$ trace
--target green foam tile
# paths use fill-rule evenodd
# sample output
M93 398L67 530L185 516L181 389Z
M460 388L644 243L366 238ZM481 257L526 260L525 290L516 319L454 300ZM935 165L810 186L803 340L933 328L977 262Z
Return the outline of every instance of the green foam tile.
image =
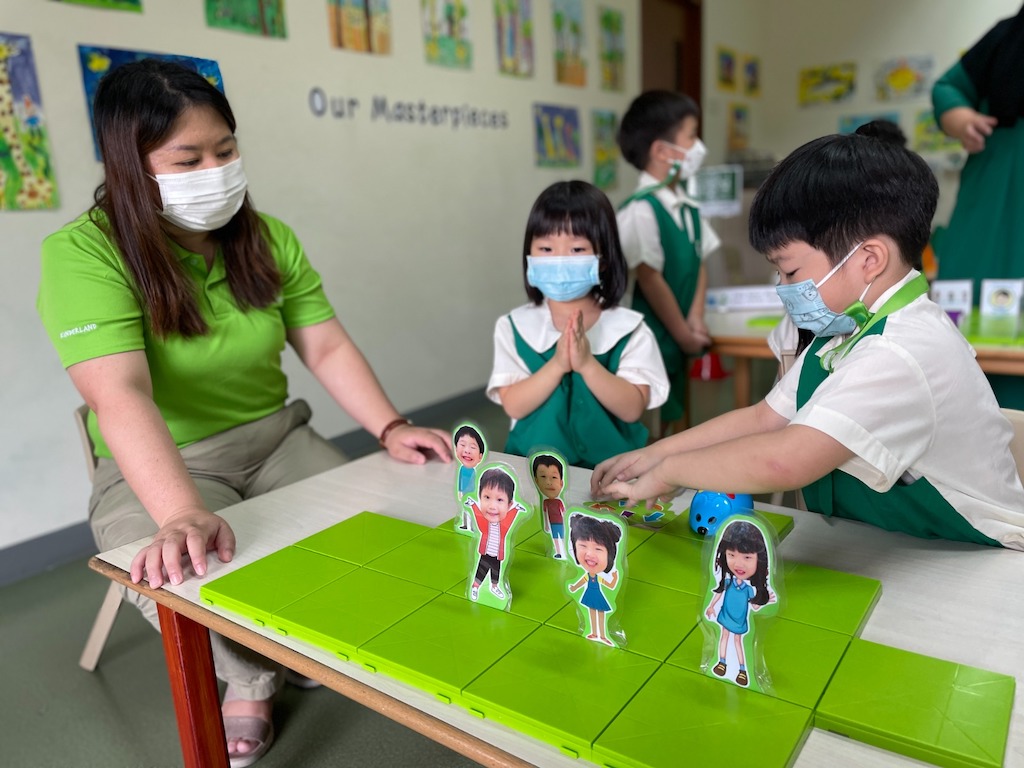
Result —
M624 592L619 596L621 610L618 621L626 636L626 650L663 662L696 626L698 619L698 598L694 595L639 581L631 580L625 584ZM547 621L548 625L579 635L579 608L574 600Z
M881 594L882 585L879 581L858 575L843 573L787 560L784 565L784 582L786 593L782 615L788 620L797 621L853 636L858 636Z
M644 541L629 553L627 564L629 580L641 581L696 595L703 590L702 549L703 543L668 535L664 535L660 532Z
M359 650L364 666L397 678L429 692L447 703L461 703L461 690L541 625L535 622L449 595L441 595L364 644Z
M693 540L701 543L707 538L694 532L689 526L689 507L683 513L661 530L670 535ZM774 529L777 540L781 542L792 530L794 526L793 518L788 515L760 510L756 510L769 524Z
M272 628L283 634L296 637L333 653L346 660L358 660L357 648L437 596L439 592L399 578L361 567L276 612L272 618Z
M507 573L509 586L513 594L509 612L541 624L569 602L563 585L570 572L565 562L535 554L519 548ZM468 568L460 583L447 590L449 594L465 598L470 572Z
M765 665L772 680L775 697L812 710L817 705L850 641L850 636L779 618L771 621L763 628L757 626ZM705 635L699 628L690 634L668 659L668 663L701 674L700 665Z
M975 766L995 767L1003 765L1015 687L1014 677L924 656L854 638L815 712L815 726L894 752L948 768Z
M295 546L359 565L363 565L385 553L427 531L427 527L383 515L365 511L298 542Z
M735 765L772 767L789 765L795 758L810 728L811 710L664 664L632 699L594 743L592 760L608 768L677 768L682 765L703 766Z
M268 626L273 613L307 594L352 571L355 565L295 547L287 547L206 584L200 586L200 598L204 603L231 611L250 619L259 626Z
M657 668L657 662L640 655L602 645L551 627L541 626L470 684L463 692L464 699L475 713L510 726L555 746L568 755L589 759L593 741Z
M471 567L474 567L478 556L474 557L475 549L470 539L450 531L431 529L369 562L365 567L401 578L441 591L466 582Z

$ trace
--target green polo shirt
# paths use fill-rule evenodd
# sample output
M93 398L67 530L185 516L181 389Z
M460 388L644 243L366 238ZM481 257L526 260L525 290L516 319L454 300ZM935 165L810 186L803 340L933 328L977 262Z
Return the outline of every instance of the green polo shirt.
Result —
M86 213L43 241L37 310L65 368L83 361L115 353L144 350L149 363L154 398L179 448L230 428L265 417L283 408L287 395L287 379L280 365L288 328L310 326L335 316L323 291L319 275L312 268L292 229L276 219L260 214L268 228L272 255L282 276L282 290L276 302L264 308L241 311L236 305L227 281L222 255L219 250L208 272L203 257L170 242L173 250L195 282L198 304L210 330L205 336L184 339L174 334L164 339L155 337L132 288L132 278L114 241ZM97 427L95 414L89 413L88 427L99 457L112 457Z

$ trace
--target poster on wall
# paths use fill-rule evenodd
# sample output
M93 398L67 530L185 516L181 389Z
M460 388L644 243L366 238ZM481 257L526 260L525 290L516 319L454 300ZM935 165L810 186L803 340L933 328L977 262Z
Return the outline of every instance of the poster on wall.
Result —
M107 48L95 46L78 45L79 57L82 73L84 91L97 161L101 159L98 143L96 138L92 107L98 83L107 72L123 64L148 58L153 58L177 63L194 70L223 92L224 88L218 62L211 60L181 55L156 53L124 49Z
M330 42L333 47L359 52L379 54L391 54L391 23L389 0L328 0L328 25L330 33Z
M896 101L928 97L930 92L935 62L933 56L911 56L887 60L878 67L875 73L875 82L876 98L880 101Z
M731 151L739 151L747 149L750 143L750 113L747 105L740 103L731 103L728 108L727 137L727 149Z
M759 97L761 93L760 61L759 57L751 56L745 56L743 60L742 72L743 74L743 93L749 97Z
M577 108L557 105L534 104L533 110L534 124L534 151L535 165L539 167L578 167L581 163L579 113Z
M621 91L625 90L625 56L624 15L621 11L602 7L599 11L601 84L602 90Z
M534 72L534 57L532 0L495 0L495 20L499 73L520 77L532 77Z
M584 39L583 0L552 0L552 18L555 42L555 75L557 83L582 87L586 85L586 63L583 55Z
M943 133L937 122L931 109L920 110L915 116L912 144L912 149L919 153L958 153L963 151L961 143L957 140Z
M720 90L729 91L736 91L736 63L737 59L735 51L719 45L716 52L716 84Z
M802 69L799 74L798 91L798 102L801 107L806 106L847 101L853 96L856 86L856 64L851 62L840 63Z
M844 115L839 117L838 124L838 133L843 135L853 133L861 126L870 122L878 120L884 120L899 125L899 112L880 112L878 113L868 113Z
M205 4L206 22L209 27L226 29L265 37L286 38L284 0L206 0Z
M68 4L90 6L106 9L136 12L142 12L142 0L54 0L57 2L62 2Z
M592 111L594 166L594 185L603 190L608 190L616 188L618 184L617 172L618 168L619 148L616 139L618 127L618 121L616 113L610 110L596 109Z
M472 44L469 38L469 28L468 24L469 8L466 0L421 0L422 21L426 59L428 63L451 68L469 69L472 65Z
M0 32L0 210L27 210L57 208L59 202L50 154L48 130L43 111L31 43L29 37Z

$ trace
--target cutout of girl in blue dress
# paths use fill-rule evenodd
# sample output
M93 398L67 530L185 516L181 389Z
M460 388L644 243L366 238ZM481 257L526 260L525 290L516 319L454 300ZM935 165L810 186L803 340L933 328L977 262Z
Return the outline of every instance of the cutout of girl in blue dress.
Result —
M614 647L625 646L625 633L616 626L609 628L609 619L614 614L624 580L625 526L614 517L575 510L569 514L570 545L574 560L584 572L576 582L566 584L570 595L583 590L576 598L579 605L581 633L590 631L585 635L587 639Z
M771 615L777 612L778 600L776 586L777 572L772 535L766 532L767 526L754 515L744 515L724 522L714 538L714 556L711 563L711 578L706 595L702 625L708 638L717 642L706 644L702 668L706 673L733 682L739 686L767 692L772 684L758 652L752 614Z

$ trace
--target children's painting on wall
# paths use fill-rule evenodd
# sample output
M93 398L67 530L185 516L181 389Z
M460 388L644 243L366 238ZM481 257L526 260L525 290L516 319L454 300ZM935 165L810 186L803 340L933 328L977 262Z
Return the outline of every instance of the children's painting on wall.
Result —
M554 105L534 104L533 110L534 120L534 149L535 165L542 167L575 167L581 164L579 113L576 108Z
M934 117L932 109L926 109L918 112L915 117L912 142L912 149L919 153L962 153L962 146L960 142L942 132Z
M174 62L194 70L223 92L224 88L218 63L212 60L180 55L156 53L132 50L78 45L84 90L97 160L101 159L95 132L92 107L98 83L107 72L125 63L151 58Z
M619 149L616 139L618 124L617 116L614 111L606 110L593 110L592 115L593 119L594 183L599 189L606 190L614 189L618 182L617 174L619 154Z
M625 87L625 59L624 14L618 10L600 7L599 13L601 88L605 90L616 91L622 91Z
M876 98L881 101L895 101L927 97L930 91L934 67L934 58L930 56L911 56L887 60L880 65L875 73L875 84Z
M467 0L421 0L422 22L427 63L453 68L469 69L472 65L472 44L470 40L468 23L469 7Z
M750 113L747 104L734 103L729 105L728 112L727 137L727 149L734 151L748 149L750 142Z
M532 0L495 0L495 20L499 71L503 74L521 77L532 77L534 70L534 57Z
M208 26L268 37L286 38L284 0L206 0L206 21Z
M69 4L91 6L105 9L129 11L134 12L142 12L142 0L55 0L58 2L63 2Z
M391 20L388 0L328 0L328 23L332 47L359 52L382 54L391 54Z
M856 84L856 64L851 62L807 68L800 71L798 85L798 102L800 106L806 106L846 101L854 95Z
M760 61L759 57L751 56L745 56L743 60L742 73L743 71L743 92L746 96L753 97L759 97L761 93Z
M50 154L48 130L43 112L36 70L30 40L27 36L0 33L0 210L25 210L57 208L59 203Z
M582 0L552 0L552 17L555 42L555 76L558 83L583 87L586 83L586 63L583 57L584 37L583 5Z
M843 134L851 134L861 126L873 121L879 120L883 120L894 123L898 125L899 121L899 112L883 112L881 113L871 113L844 115L839 117L838 126L838 133Z
M736 67L737 60L736 53L731 49L719 46L717 52L716 82L719 89L729 91L735 91L737 78Z

